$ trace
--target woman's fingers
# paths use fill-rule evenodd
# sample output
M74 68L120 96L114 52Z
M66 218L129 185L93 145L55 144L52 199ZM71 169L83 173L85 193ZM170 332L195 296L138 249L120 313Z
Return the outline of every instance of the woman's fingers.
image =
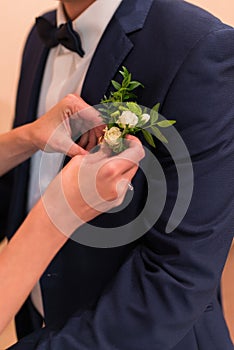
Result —
M79 118L79 116L77 113L81 112L83 110L87 110L91 108L93 108L85 102L78 94L67 94L61 101L61 102L63 105L64 111L67 111L67 117L72 118L70 119Z
M72 138L77 138L82 134L79 144L79 146L84 148L88 146L88 150L96 146L98 139L102 134L104 128L102 119L100 116L99 112L85 102L79 95L69 94L43 116L34 123L35 136L34 138L38 148L43 149L57 151L67 153L73 157L76 154L84 154L86 153L79 148L73 143ZM71 151L67 152L68 138L72 147ZM66 145L62 145L64 141Z
M91 129L89 132L88 143L86 147L87 152L88 151L90 151L95 147L96 147L98 141L96 137L96 135L94 129Z
M108 171L110 175L114 176L117 174L123 174L127 172L133 168L138 167L140 160L144 157L145 153L141 143L136 137L132 136L131 135L128 139L129 144L129 148L128 148L122 152L108 159L107 160L107 166L106 170Z
M77 155L85 155L89 153L84 149L75 143L73 142L71 146L67 152L67 154L69 157L73 157Z
M144 156L144 151L140 141L132 135L129 139L129 148L117 155L111 156L112 150L105 144L101 145L100 150L94 154L90 154L86 159L90 163L96 164L97 170L102 169L102 176L106 178L110 178L114 179L117 176L122 175L126 173L132 169L137 169L139 162ZM99 161L99 169L97 166Z
M68 95L71 96L73 101L74 105L72 109L73 112L70 118L73 122L77 121L82 120L86 126L86 128L85 132L89 130L90 126L92 128L97 127L103 124L103 121L101 115L100 117L100 112L93 107L87 104L79 95L75 94Z
M105 126L106 125L101 125L91 129L87 128L89 130L83 133L78 144L89 151L96 147L98 145L100 137L103 135L103 130Z
M78 144L80 147L86 148L89 140L89 131L84 133L83 132L82 136L81 136L79 141Z
M138 166L136 165L135 164L132 168L125 172L123 177L125 178L123 179L126 179L128 183L132 183L131 182L137 171L138 170Z
M121 153L118 156L122 158L122 159L124 158L132 161L136 163L137 163L144 158L145 154L144 148L143 148L142 144L139 139L134 136L130 135L127 135L126 138L129 147Z
M129 189L129 184L131 183L132 179L135 175L138 169L138 166L135 165L122 176L116 179L116 189L118 197L119 201L120 199L120 205L124 199L126 194Z

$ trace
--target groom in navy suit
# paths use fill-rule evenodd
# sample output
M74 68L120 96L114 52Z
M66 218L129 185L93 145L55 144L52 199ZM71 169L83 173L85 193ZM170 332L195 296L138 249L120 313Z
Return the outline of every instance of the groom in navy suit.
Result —
M159 220L140 238L124 246L102 249L83 245L70 240L59 252L43 275L40 282L43 304L42 311L30 297L16 317L18 336L23 338L11 349L66 350L198 350L234 350L225 322L219 297L220 278L233 237L234 147L234 30L203 10L180 0L118 0L118 7L108 21L86 70L80 94L91 105L97 104L105 94L110 92L112 79L118 80L121 66L126 66L136 80L141 81L146 88L137 90L139 103L150 108L160 101L160 112L165 118L177 120L176 126L190 153L194 174L194 191L188 211L179 226L170 234L165 234L165 227L176 200L178 180L174 163L164 146L158 142L155 153L166 175L168 190L166 205ZM34 26L28 38L23 56L17 101L15 126L31 121L37 113L42 97L40 92L46 84L43 74L50 74L51 50L47 49ZM8 227L6 231L10 238L25 216L28 197L28 183L32 175L30 162L20 166L4 180L12 190ZM117 227L139 214L146 200L147 188L144 175L139 171L134 180L134 196L132 202L119 213L103 214L92 224L98 227ZM72 10L77 11L77 27L85 12L92 11L92 6L102 6L103 1L75 1L62 1L66 15L73 20ZM85 45L86 38L81 35L81 40L85 54L83 58L78 57L77 71L88 55ZM160 200L156 178L151 180L155 187L153 208ZM52 23L56 23L55 11L43 15ZM42 317L45 322L45 328L41 329ZM85 10L84 3L91 5ZM184 158L179 159L182 167ZM96 17L103 15L96 11Z

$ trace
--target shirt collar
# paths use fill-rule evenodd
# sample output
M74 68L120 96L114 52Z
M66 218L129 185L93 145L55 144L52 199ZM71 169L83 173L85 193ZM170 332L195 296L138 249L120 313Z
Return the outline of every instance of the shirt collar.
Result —
M86 55L92 52L96 49L98 43L108 24L122 1L122 0L97 0L92 4L77 18L72 22L73 28L75 30L79 33L82 42L82 46L86 54ZM58 26L66 22L67 20L64 12L62 3L59 2L57 13L57 24Z

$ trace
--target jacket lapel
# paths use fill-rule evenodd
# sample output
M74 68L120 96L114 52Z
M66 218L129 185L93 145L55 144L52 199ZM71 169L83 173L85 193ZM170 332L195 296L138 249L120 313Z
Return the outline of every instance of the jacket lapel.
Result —
M81 96L90 104L98 104L102 98L107 92L111 81L120 68L122 63L129 53L130 53L134 46L129 37L131 33L141 29L143 27L150 8L152 4L153 0L144 0L144 5L142 0L123 0L120 6L110 22L98 46L87 73L83 87Z
M16 117L14 125L15 127L34 120L36 116L39 96L42 79L46 61L49 51L44 45L39 37L36 32L35 26L26 44L25 51L22 64L21 77L19 83L16 107ZM45 17L52 22L55 22L55 11L48 13Z

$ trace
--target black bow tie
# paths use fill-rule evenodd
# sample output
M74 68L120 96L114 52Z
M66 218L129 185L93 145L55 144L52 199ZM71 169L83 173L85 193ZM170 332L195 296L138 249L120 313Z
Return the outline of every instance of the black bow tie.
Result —
M59 26L58 28L52 24L46 19L43 17L37 17L36 20L36 27L38 31L40 37L44 43L47 48L51 48L55 47L60 44L70 50L78 53L82 58L85 53L82 47L81 40L79 34L73 30L71 19L66 23Z

